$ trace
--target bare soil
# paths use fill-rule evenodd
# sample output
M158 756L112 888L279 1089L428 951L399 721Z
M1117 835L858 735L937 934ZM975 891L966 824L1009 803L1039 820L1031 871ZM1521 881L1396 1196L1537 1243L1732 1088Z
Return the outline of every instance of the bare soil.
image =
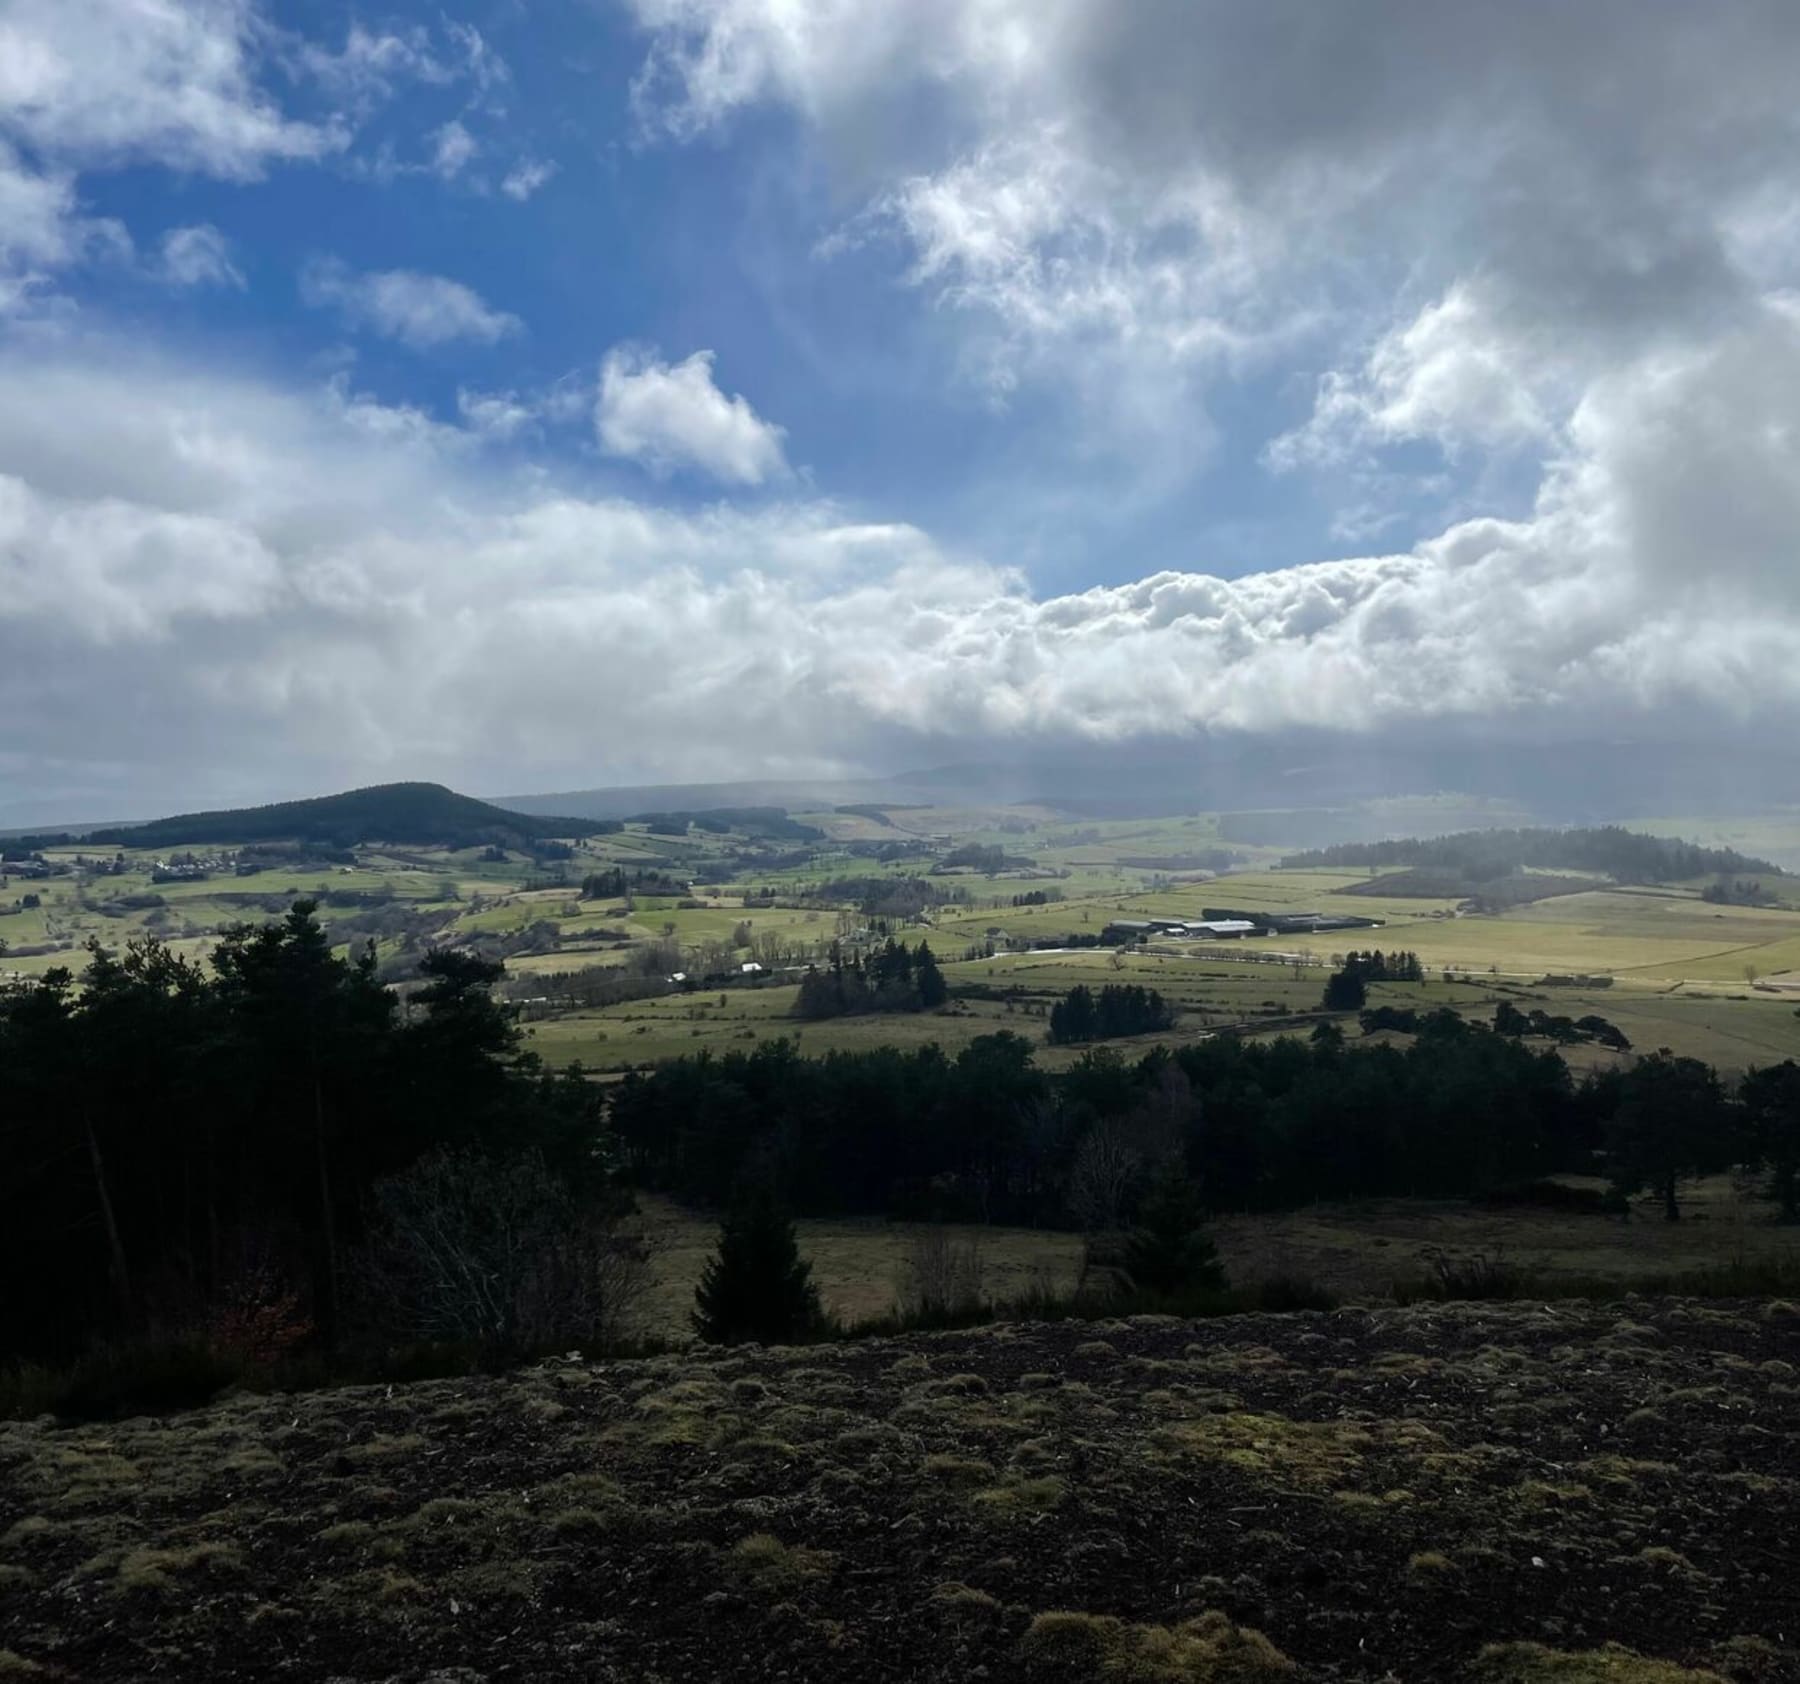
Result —
M1473 1305L1234 1318L1019 1326L796 1350L701 1351L632 1363L552 1362L502 1378L235 1399L183 1416L92 1426L0 1424L0 1679L623 1680L1488 1680L1679 1684L1800 1680L1800 1305L1631 1299L1608 1305Z

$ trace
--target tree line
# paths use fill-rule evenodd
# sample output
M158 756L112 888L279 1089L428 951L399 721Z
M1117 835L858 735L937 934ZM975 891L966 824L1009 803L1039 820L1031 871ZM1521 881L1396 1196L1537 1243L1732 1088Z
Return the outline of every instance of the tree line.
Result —
M1328 977L1321 999L1323 1009L1331 1011L1359 1011L1366 1003L1368 982L1423 982L1423 968L1415 953L1408 951L1397 951L1391 954L1372 951L1346 953L1341 965Z
M1642 883L1681 881L1702 876L1783 875L1772 863L1732 850L1642 834L1617 825L1574 829L1530 828L1464 832L1432 838L1393 839L1369 843L1346 843L1293 854L1281 860L1282 867L1426 867L1453 872L1473 882L1486 882L1530 868L1599 872L1621 882Z
M1158 991L1134 984L1120 985L1107 984L1096 995L1085 985L1076 985L1050 1010L1048 1032L1052 1044L1072 1044L1164 1031L1173 1027L1176 1015Z
M1156 1048L1129 1064L1113 1048L1096 1048L1055 1076L1035 1065L1031 1043L1007 1032L981 1037L953 1055L934 1046L801 1057L788 1042L677 1059L615 1088L610 1118L634 1182L689 1201L722 1206L751 1166L768 1175L803 1215L863 1214L1093 1227L1128 1216L1161 1165L1176 1161L1214 1210L1273 1210L1325 1199L1391 1196L1473 1197L1558 1174L1607 1172L1621 1188L1653 1188L1673 1208L1683 1179L1743 1162L1761 1162L1790 1215L1800 1174L1800 1066L1789 1063L1752 1075L1733 1099L1707 1067L1663 1053L1577 1081L1556 1054L1443 1013L1447 1023L1408 1048L1343 1046L1339 1035L1254 1042L1221 1035L1181 1049Z
M794 1015L810 1020L876 1012L934 1010L948 1001L949 990L939 966L926 941L912 948L891 938L864 957L845 957L841 947L834 942L825 967L810 967L801 979Z
M680 896L689 893L686 880L678 880L659 869L638 867L629 872L618 865L584 875L580 887L581 900L619 900L631 894L650 896Z

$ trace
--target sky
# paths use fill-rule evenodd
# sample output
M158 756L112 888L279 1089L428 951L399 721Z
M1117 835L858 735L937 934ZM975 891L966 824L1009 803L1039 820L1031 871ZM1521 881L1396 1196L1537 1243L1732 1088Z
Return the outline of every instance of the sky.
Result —
M1219 738L1387 743L1791 742L1800 709L1800 9L1787 0L1361 0L432 0L0 0L0 823L134 816L424 777L482 794L614 784L865 773Z

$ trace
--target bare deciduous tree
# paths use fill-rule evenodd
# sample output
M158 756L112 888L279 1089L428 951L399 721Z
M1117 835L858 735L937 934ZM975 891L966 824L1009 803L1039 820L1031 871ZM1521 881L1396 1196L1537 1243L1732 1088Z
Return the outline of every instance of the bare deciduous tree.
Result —
M599 1211L585 1208L537 1156L501 1163L474 1154L439 1152L376 1187L378 1223L358 1262L359 1295L372 1328L389 1340L476 1343L491 1360L503 1360L566 1346L605 1351L617 1348L633 1331L649 1279L647 1242Z
M1070 1169L1068 1196L1071 1211L1088 1232L1103 1232L1120 1227L1126 1197L1141 1168L1143 1158L1110 1123L1102 1123L1089 1130L1077 1146Z
M935 1226L918 1229L911 1237L897 1284L897 1300L906 1314L928 1317L944 1316L974 1309L983 1301L983 1262L980 1234L974 1232L960 1242L948 1227Z

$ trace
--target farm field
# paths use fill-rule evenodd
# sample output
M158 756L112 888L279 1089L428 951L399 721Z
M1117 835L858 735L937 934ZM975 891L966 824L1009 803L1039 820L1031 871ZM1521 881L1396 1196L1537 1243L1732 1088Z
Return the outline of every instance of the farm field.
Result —
M1081 1056L1081 1047L1052 1047L1045 1042L1047 1008L1072 986L1132 982L1155 988L1179 1010L1175 1029L1168 1034L1113 1043L1129 1057L1156 1043L1197 1039L1229 1024L1246 1033L1307 1033L1317 1018L1325 969L1207 957L1134 954L1115 966L1110 952L1083 950L1066 953L1003 954L942 967L953 990L977 986L993 997L962 999L935 1013L888 1013L804 1022L793 1015L799 989L791 984L678 994L554 1016L530 1025L531 1044L545 1059L607 1071L701 1051L742 1049L765 1039L788 1039L808 1054L935 1042L952 1051L979 1035L1006 1030L1039 1042L1038 1062L1053 1070ZM1479 973L1465 981L1371 986L1370 1006L1452 1007L1472 1019L1489 1022L1500 999L1570 1017L1596 1013L1617 1024L1640 1051L1664 1046L1731 1072L1800 1055L1800 1019L1795 998L1734 988L1680 986L1623 979L1610 988L1536 988ZM1584 1045L1564 1054L1578 1070L1617 1062L1618 1056Z
M1320 954L1360 945L1409 948L1431 967L1526 976L1549 972L1626 973L1662 980L1743 980L1746 966L1761 974L1800 967L1800 914L1792 910L1709 906L1690 890L1616 890L1561 896L1496 915L1456 915L1454 902L1371 895L1341 896L1334 891L1380 879L1374 872L1287 871L1233 873L1213 882L1146 893L1088 897L1055 905L994 912L947 912L935 921L946 932L972 940L991 927L1035 939L1068 929L1097 931L1113 918L1200 918L1208 905L1263 912L1345 912L1382 920L1380 931L1338 931L1307 938L1305 944Z
M314 896L345 951L372 939L384 975L402 976L430 944L469 945L498 959L527 1010L533 1046L547 1059L608 1071L784 1035L809 1052L934 1041L951 1048L1001 1028L1040 1040L1050 1003L1075 983L1139 982L1160 990L1180 1014L1169 1039L1311 1026L1327 965L1347 947L1414 950L1433 980L1371 1003L1450 1005L1485 1020L1500 997L1614 1020L1639 1050L1665 1045L1732 1070L1800 1054L1800 997L1754 983L1800 970L1800 909L1706 904L1695 885L1605 888L1521 905L1498 915L1459 915L1455 901L1341 891L1380 886L1379 868L1272 870L1280 848L1231 838L1284 823L1281 815L1202 814L1159 819L1085 820L1036 806L798 815L831 835L801 848L735 834L655 835L639 825L591 838L568 860L549 868L520 853L493 860L477 849L374 847L358 850L355 864L277 864L247 879L219 869L202 881L152 882L155 854L127 851L121 875L58 877L0 887L0 974L27 977L81 962L81 944L155 933L187 957L203 959L219 928L276 914L296 895ZM797 1021L793 983L740 987L752 958L777 980L842 938L852 945L885 938L855 906L814 895L832 879L921 880L931 895L956 897L885 927L904 940L929 939L958 998L946 1013ZM1220 950L1164 941L1119 957L1101 949L1018 951L1067 936L1091 939L1115 918L1200 917L1209 906L1263 912L1346 912L1382 920L1382 928L1263 939ZM696 875L692 893L581 899L581 877L617 865ZM1466 806L1428 800L1385 804L1371 825L1430 828L1469 820ZM1800 833L1781 817L1715 823L1708 835L1769 851ZM962 846L1001 849L1012 862L992 875L934 870L937 859ZM590 979L611 973L648 997L600 1005ZM698 993L656 992L676 969L714 976ZM1612 977L1609 989L1535 987L1547 975ZM1578 1047L1567 1056L1580 1069L1612 1058ZM1221 875L1190 866L1201 857L1239 862ZM1041 1058L1053 1068L1079 1053L1045 1047ZM1294 963L1251 963L1252 953L1292 955ZM75 847L50 851L58 864L80 855ZM883 858L889 842L913 851Z
M1790 1684L1800 1673L1794 1641L1800 1318L1792 1304L1635 1299L1613 1304L1443 1305L1182 1322L1164 1318L1011 1326L801 1349L698 1350L639 1362L553 1360L506 1375L227 1400L186 1415L85 1426L0 1423L0 1653L14 1678L785 1679L792 1684L1172 1678L1354 1684L1433 1679L1452 1684Z

